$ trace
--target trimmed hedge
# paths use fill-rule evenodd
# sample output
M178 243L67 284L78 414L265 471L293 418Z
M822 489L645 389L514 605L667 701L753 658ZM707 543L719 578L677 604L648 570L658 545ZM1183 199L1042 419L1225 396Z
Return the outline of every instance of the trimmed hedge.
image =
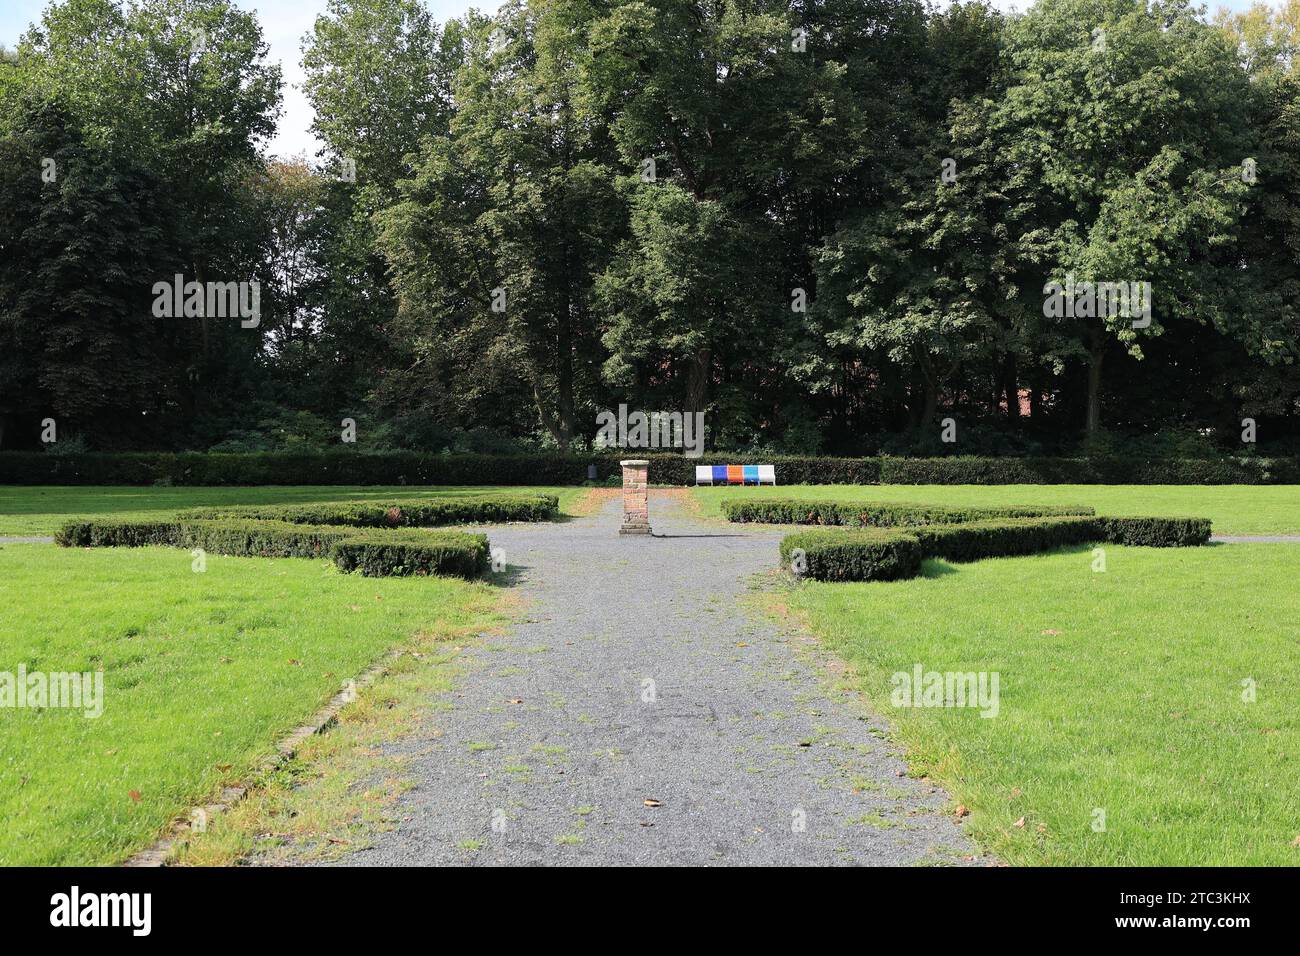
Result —
M779 484L1062 484L1300 484L1300 458L1148 459L1118 458L991 458L964 456L933 458L847 458L777 456L730 453L691 458L672 453L608 452L569 455L547 454L494 456L470 454L374 453L341 450L321 453L151 453L57 455L35 452L0 452L0 485L148 485L157 483L198 486L264 485L441 485L560 486L579 485L588 480L588 465L596 465L596 480L602 483L621 474L619 461L630 456L650 459L650 480L655 484L693 485L696 465L774 464Z
M957 524L934 524L906 528L803 531L785 537L780 544L782 564L814 579L825 581L895 580L917 576L924 558L942 558L953 561L972 561L985 558L1027 555L1066 546L1095 542L1162 547L1203 545L1210 540L1210 520L1199 518L1052 516L1033 518L1008 518ZM794 568L795 557L802 558L802 569Z
M71 520L55 532L54 539L58 545L66 547L135 547L155 545L164 546L177 546L181 536L181 524L175 520L102 519L98 520Z
M435 535L424 534L419 539L405 540L390 533L348 537L334 545L331 555L337 567L344 572L357 571L366 576L449 575L471 578L482 575L488 567L490 554L486 535L441 532Z
M1018 518L949 525L933 525L911 531L919 541L923 555L927 558L941 558L956 562L974 561L986 558L1026 555L1102 539L1103 529L1097 518L1089 517L1061 517L1057 518Z
M857 581L896 580L914 577L919 574L923 557L920 541L910 533L862 529L835 531L822 530L801 532L785 537L779 546L783 565L790 567L801 557L804 567L798 573L823 581Z
M938 506L858 502L810 501L795 499L755 498L738 498L721 501L721 510L729 521L777 524L799 524L858 527L889 527L957 523L1003 518L1093 515L1094 509L1084 506L1043 506L950 508Z
M588 466L595 465L597 483L621 476L620 461L632 457L649 459L651 480L656 484L693 485L696 465L759 463L776 465L778 480L788 484L876 484L880 477L880 459L716 454L691 459L675 453L644 453L635 450L581 454L488 455L339 451L318 453L143 453L60 455L24 452L0 452L0 485L147 485L159 483L195 486L266 485L433 485L574 486L589 481Z
M1300 458L1147 459L1125 458L1055 458L1051 457L997 458L955 456L939 458L881 458L880 483L885 484L1278 484L1300 483Z
M435 574L475 577L485 572L490 558L486 535L444 531L354 529L335 526L316 526L279 521L232 518L159 521L137 521L114 519L67 522L55 536L57 544L72 547L127 547L155 545L202 549L215 554L252 557L328 557L344 572L356 571L369 576Z
M345 502L297 505L244 506L191 509L180 513L181 520L237 518L280 521L302 524L365 527L432 527L470 523L531 522L551 521L558 517L558 497L551 495L485 494L476 496L380 502Z
M1101 519L1105 542L1118 544L1151 547L1198 546L1208 544L1212 531L1210 519L1174 517L1106 517Z

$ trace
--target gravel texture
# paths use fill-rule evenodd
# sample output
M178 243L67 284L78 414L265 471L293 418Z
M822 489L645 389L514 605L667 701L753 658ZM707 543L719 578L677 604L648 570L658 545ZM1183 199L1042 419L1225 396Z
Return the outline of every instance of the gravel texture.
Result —
M472 651L471 670L427 728L399 746L411 756L415 786L397 803L397 828L377 835L375 846L343 858L343 865L956 864L978 862L945 796L924 780L909 779L895 747L884 740L884 726L845 691L831 690L826 661L811 640L782 631L745 602L756 575L776 567L779 533L744 531L691 519L676 496L651 492L652 537L617 535L620 501L610 501L598 515L550 525L512 525L487 529L493 546L505 549L506 576L527 601L525 621Z

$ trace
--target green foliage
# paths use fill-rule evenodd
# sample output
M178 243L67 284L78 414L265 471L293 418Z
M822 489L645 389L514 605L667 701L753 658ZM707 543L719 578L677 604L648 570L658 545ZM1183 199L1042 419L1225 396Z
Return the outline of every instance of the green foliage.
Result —
M1158 547L1206 545L1210 536L1210 520L1195 518L1101 517L1077 515L1069 516L1012 517L949 523L928 523L902 529L864 528L802 532L786 536L779 545L784 564L800 575L823 581L895 580L919 575L923 558L939 558L956 562L1034 554L1062 547L1097 542Z
M128 519L102 519L67 522L56 535L56 543L66 547L136 547L156 545L201 549L214 554L249 557L308 558L329 557L340 570L374 576L444 574L470 578L480 576L488 566L488 545L486 535L444 531L351 529L231 516L211 519L180 517L171 521L135 521Z
M868 502L810 501L799 499L736 499L722 500L720 509L729 521L777 524L806 524L857 527L890 527L964 523L996 518L1093 515L1093 509L1082 506L1030 506L995 508L952 508L936 506L913 506Z
M551 495L510 495L506 494L455 498L326 503L310 505L257 506L197 509L182 512L179 517L185 519L239 518L280 521L302 524L385 528L392 527L428 527L475 523L497 523L515 521L553 521L558 515L558 497Z
M604 452L589 455L533 454L426 454L411 452L370 453L331 451L290 453L196 453L50 454L17 452L0 453L0 485L150 485L158 483L198 486L265 485L449 485L572 486L588 481L588 466L596 466L596 481L618 479L625 454ZM1144 459L981 458L965 456L927 459L766 456L708 455L695 459L667 453L637 454L650 461L651 483L682 486L695 484L695 468L703 465L773 464L779 485L970 484L1300 484L1300 458Z
M783 565L797 568L799 574L823 581L884 581L911 578L919 574L923 555L920 541L911 534L873 530L809 531L786 536L781 542L780 549Z
M1274 458L1300 449L1300 83L1295 79L1295 11L1258 9L1208 22L1187 0L1043 0L1009 17L976 2L929 10L916 0L684 4L676 0L515 0L438 25L420 0L330 0L303 45L304 86L325 148L320 161L263 155L280 111L282 76L267 54L257 17L226 0L55 0L0 67L0 448L36 448L43 417L97 449L315 450L333 445L341 418L356 419L367 451L569 451L591 446L597 412L626 401L634 407L706 412L708 447L721 455L952 454L1209 460L1226 451ZM259 280L265 313L258 331L211 319L159 321L149 313L149 287L178 274L195 281ZM1150 282L1151 325L1121 315L1069 318L1044 311L1047 282ZM1259 451L1240 437L1245 416L1258 419ZM957 444L938 439L943 417L959 423ZM57 163L57 181L39 178L45 158Z
M1210 519L1167 517L1111 517L1100 518L1106 541L1117 544L1154 547L1189 546L1208 544L1211 533Z

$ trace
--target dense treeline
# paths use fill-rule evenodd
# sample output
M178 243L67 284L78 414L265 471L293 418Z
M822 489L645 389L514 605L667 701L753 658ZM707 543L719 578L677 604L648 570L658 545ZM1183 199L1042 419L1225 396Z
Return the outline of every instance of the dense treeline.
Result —
M222 0L61 0L0 61L0 448L97 449L305 450L339 444L353 419L358 448L485 451L589 447L600 410L619 406L705 413L710 447L792 454L1141 452L1150 455L1244 450L1243 419L1254 419L1261 451L1300 452L1300 80L1293 68L1300 0L1209 21L1182 0L1039 0L1027 14L1007 17L973 2L933 11L912 0L510 0L495 14L435 23L418 0L333 0L304 43L303 62L324 153L310 160L267 157L283 86L254 17ZM155 283L258 283L258 316L160 317Z

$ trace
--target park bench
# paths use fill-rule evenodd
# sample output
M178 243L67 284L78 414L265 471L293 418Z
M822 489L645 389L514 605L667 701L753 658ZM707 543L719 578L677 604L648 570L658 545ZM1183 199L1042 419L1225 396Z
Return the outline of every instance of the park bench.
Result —
M695 467L696 485L718 485L754 485L769 484L776 486L775 469L773 465L707 465Z

